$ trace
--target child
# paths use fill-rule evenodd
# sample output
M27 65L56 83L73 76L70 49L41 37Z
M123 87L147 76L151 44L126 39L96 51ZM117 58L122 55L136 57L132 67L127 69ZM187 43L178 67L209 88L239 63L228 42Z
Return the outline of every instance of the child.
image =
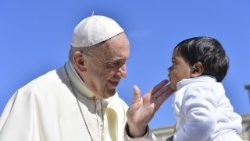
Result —
M217 40L210 37L195 37L193 38L187 39L179 43L174 49L172 59L172 66L168 69L169 71L170 86L175 92L173 104L176 121L176 131L173 137L166 140L183 141L242 141L238 134L242 131L241 116L234 112L229 100L226 96L223 86L221 82L224 78L227 72L229 64L228 58L221 44Z

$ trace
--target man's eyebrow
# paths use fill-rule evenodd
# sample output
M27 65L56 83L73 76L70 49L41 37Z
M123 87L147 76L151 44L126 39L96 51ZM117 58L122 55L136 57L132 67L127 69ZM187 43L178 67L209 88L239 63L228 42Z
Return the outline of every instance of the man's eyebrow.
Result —
M112 61L116 61L119 60L117 61L122 60L127 60L129 58L124 56L123 57L119 57L109 58L108 60Z
M107 63L112 63L122 61L130 59L128 58L124 57L126 58L121 58L111 59L107 60Z

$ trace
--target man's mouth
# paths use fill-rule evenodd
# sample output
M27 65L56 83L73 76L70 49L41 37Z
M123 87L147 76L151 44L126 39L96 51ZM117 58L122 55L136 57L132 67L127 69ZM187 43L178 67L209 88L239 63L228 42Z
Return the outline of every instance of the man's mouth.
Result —
M114 80L116 81L113 80L108 81L113 85L116 86L119 84L119 80Z

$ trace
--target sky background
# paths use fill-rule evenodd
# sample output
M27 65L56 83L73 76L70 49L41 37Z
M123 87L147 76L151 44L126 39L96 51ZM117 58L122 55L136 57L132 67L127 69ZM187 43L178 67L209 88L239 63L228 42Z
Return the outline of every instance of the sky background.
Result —
M131 47L131 52L130 57L127 63L128 77L121 82L118 89L120 96L130 105L133 93L132 88L136 83L141 89L142 93L146 92L161 80L167 78L167 69L171 64L172 51L175 45L184 39L196 36L210 36L218 39L223 45L230 59L230 67L227 75L223 82L227 95L235 109L235 111L241 114L250 114L250 109L248 93L243 87L250 82L250 5L250 0L171 0L159 0L155 1L151 0L123 0L125 1L113 0L23 0L0 0L0 73L0 114L9 99L17 89L21 87L33 79L45 73L50 70L55 69L61 66L67 61L73 28L85 17L91 15L93 11L96 14L104 15L115 19L124 29L130 41ZM175 122L171 105L171 96L158 111L150 123L150 128L156 128L174 125Z

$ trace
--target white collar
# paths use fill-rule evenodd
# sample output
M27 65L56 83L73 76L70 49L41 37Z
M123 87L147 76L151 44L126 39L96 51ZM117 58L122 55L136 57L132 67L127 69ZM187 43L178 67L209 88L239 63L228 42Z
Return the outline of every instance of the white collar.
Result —
M68 76L72 84L72 87L74 87L73 89L77 90L75 91L77 92L84 96L85 96L92 99L93 98L95 97L94 93L89 89L88 89L86 85L77 73L74 68L73 64L69 61L65 64L65 68L66 70L64 71L68 71L66 73L68 72Z
M216 81L216 79L210 76L201 76L193 78L182 79L181 81L177 82L177 90L178 90L184 86L190 84L190 83L203 82L211 82L215 83Z

